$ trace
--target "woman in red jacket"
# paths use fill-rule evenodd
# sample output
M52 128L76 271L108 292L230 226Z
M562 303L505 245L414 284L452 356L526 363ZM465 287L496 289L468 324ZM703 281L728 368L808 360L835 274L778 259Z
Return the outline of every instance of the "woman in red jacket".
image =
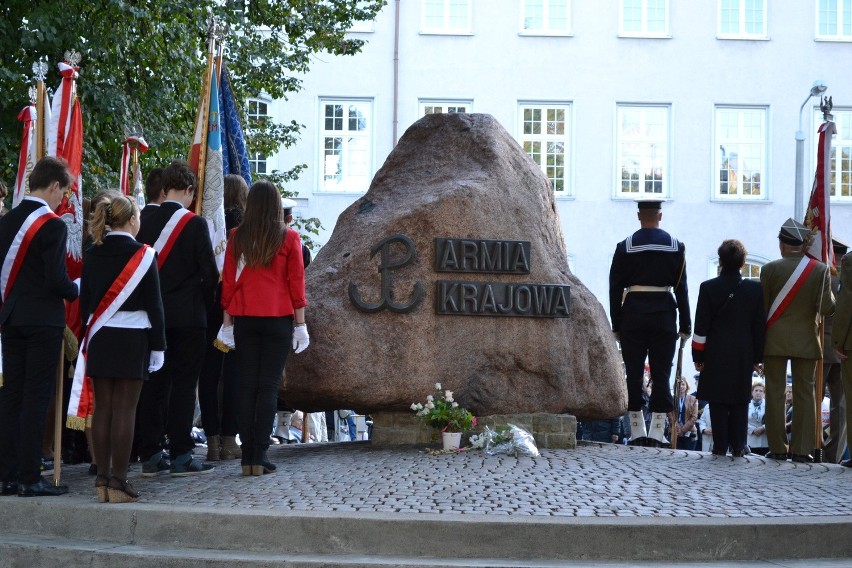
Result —
M222 278L222 303L226 326L233 320L235 346L239 365L240 391L238 420L242 451L242 475L260 475L274 472L276 467L267 460L266 455L276 408L278 387L291 345L298 354L308 346L309 338L305 321L305 287L301 240L298 232L288 229L282 210L280 193L271 182L261 181L253 185L249 192L242 224L233 231L228 241Z

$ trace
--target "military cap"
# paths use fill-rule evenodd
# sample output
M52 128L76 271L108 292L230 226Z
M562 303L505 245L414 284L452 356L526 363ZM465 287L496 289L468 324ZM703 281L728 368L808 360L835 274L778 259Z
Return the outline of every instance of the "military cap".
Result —
M651 197L640 197L635 200L637 203L639 211L640 210L650 209L655 210L660 210L664 199L657 198Z
M809 236L810 230L802 224L789 217L781 226L778 237L783 243L793 246L802 246Z

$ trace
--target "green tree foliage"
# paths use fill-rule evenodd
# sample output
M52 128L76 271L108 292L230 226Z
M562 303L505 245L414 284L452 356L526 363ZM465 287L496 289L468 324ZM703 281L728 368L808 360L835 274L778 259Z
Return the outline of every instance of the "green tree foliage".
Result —
M208 20L211 14L230 27L226 56L238 102L262 92L277 100L301 89L299 75L308 71L312 54L322 52L347 56L359 52L364 42L345 35L355 21L374 19L386 0L80 0L49 1L4 0L0 5L0 179L11 186L16 173L22 126L16 116L28 102L28 87L33 84L32 64L45 55L50 69L45 84L53 90L61 81L56 66L68 49L82 53L78 90L84 114L84 189L87 195L105 187L117 187L124 126L139 123L151 148L143 158L146 170L186 156L192 134L206 60ZM242 121L250 132L249 150L269 155L296 142L300 126L297 122L248 124ZM292 170L278 174L280 182L292 179L305 165L296 165Z

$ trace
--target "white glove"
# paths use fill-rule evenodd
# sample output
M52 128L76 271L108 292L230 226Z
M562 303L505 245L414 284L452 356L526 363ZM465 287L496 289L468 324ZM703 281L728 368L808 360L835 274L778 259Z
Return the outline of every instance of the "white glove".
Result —
M216 338L228 347L235 350L234 329L233 325L229 326L222 325Z
M76 286L78 294L79 294L80 290L81 283L81 279L78 277L71 282Z
M682 341L685 342L689 340L692 335L691 333L684 332L680 332L679 335Z
M292 346L297 354L302 352L309 346L310 342L308 331L306 325L299 325L294 328L292 342Z
M164 351L152 351L150 355L148 371L153 373L159 370L163 367L164 361Z

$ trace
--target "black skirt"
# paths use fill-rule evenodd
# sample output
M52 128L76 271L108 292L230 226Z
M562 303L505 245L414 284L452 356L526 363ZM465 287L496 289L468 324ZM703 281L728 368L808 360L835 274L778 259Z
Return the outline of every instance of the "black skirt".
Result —
M95 378L147 379L148 375L149 354L148 343L148 329L137 329L102 327L92 339L87 348L86 375Z

